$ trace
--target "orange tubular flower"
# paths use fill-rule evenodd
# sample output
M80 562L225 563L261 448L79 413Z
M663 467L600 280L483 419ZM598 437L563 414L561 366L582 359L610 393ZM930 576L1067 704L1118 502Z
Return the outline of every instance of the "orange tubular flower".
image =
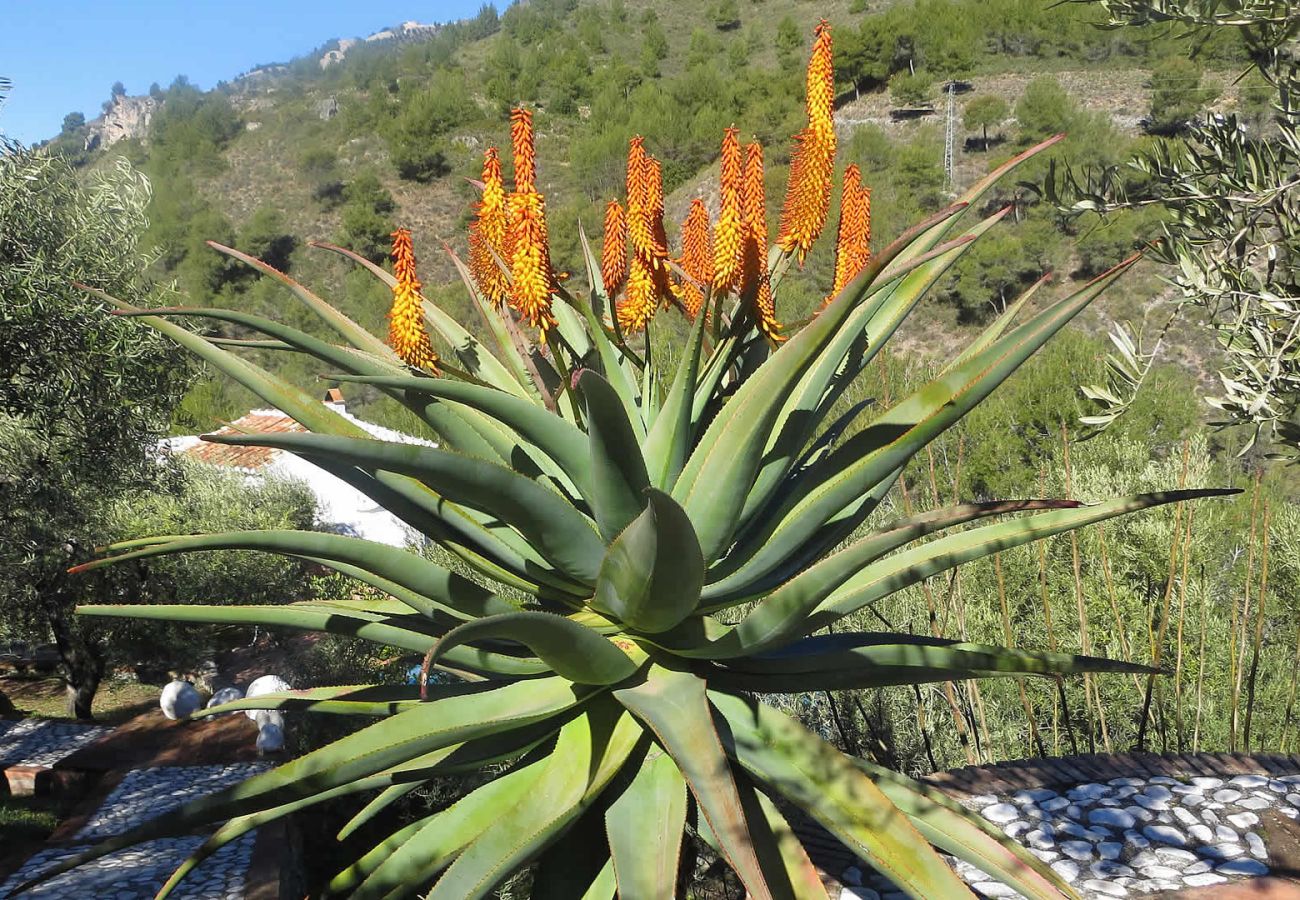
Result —
M870 236L870 189L862 185L859 167L855 164L847 167L844 174L835 256L834 278L832 289L825 302L829 303L845 286L865 268L870 256L869 244Z
M506 198L497 148L489 147L485 153L482 171L483 191L481 200L478 205L477 217L470 230L470 268L475 282L484 296L499 308L507 299L509 292L509 280L498 262L497 257L509 264L510 258L506 250L507 222Z
M743 240L741 290L742 297L753 297L755 318L759 328L771 341L779 342L785 339L780 333L780 325L776 318L767 265L767 221L765 207L765 187L761 144L756 141L747 145L742 192L743 222L742 227Z
M836 140L832 116L833 96L832 41L829 25L823 20L816 29L816 38L807 71L807 125L796 137L796 147L792 158L790 175L776 243L785 251L795 253L801 266L811 246L825 226L830 203Z
M547 329L556 325L551 312L551 294L557 285L549 254L544 198L536 189L535 149L531 113L522 109L514 109L511 118L512 149L514 154L515 188L509 200L509 224L506 244L509 248L512 283L509 298L510 305L532 326L540 330L544 339Z
M626 174L628 237L632 252L650 257L654 255L655 243L653 224L654 201L652 197L652 168L649 157L644 148L644 139L639 135L632 138L629 144Z
M393 302L388 315L390 324L389 344L403 361L413 367L430 369L436 373L438 357L432 346L425 327L420 295L421 285L416 273L416 265L410 230L402 228L392 233L392 254L396 283L393 288Z
M604 218L603 239L601 257L601 276L606 296L613 301L628 275L627 242L627 223L623 208L616 200L611 200L607 205Z
M535 139L531 111L523 108L514 108L511 113L511 136L514 170L515 192L536 191Z
M628 334L643 330L654 315L657 307L654 274L649 261L642 254L633 254L627 282L627 291L623 302L618 305L617 312L619 328Z
M704 290L708 288L713 278L713 255L707 210L702 199L697 197L693 200L688 214L682 225L682 253L678 263L692 280L684 280L681 287L682 300L692 320L699 314L704 298Z
M727 292L739 287L743 257L742 210L743 161L737 131L734 127L725 130L721 150L720 213L716 228L714 243L714 291Z

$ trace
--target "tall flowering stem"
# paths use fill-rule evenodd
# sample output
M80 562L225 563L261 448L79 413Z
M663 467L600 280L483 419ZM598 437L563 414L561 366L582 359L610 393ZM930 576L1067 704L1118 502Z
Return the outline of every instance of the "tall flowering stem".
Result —
M682 225L682 251L678 263L689 278L682 283L680 292L683 304L692 319L699 315L704 299L704 292L710 285L713 279L713 267L714 263L708 213L702 199L697 197L693 200L687 216Z
M433 348L425 325L422 307L421 284L416 273L416 263L410 229L400 228L392 233L392 254L396 283L393 288L393 301L389 313L389 344L403 361L410 366L437 371L438 355Z
M714 240L714 291L720 293L737 289L740 284L743 254L742 210L743 156L738 137L738 131L734 127L725 130L721 148L720 210Z
M870 188L862 184L860 169L856 164L852 164L844 171L839 221L837 231L833 287L825 302L829 303L846 285L864 269L870 258Z
M506 247L508 223L506 197L497 147L489 147L485 152L482 171L483 191L469 237L471 273L481 293L499 309L507 300L509 295L509 280L498 261L498 257L508 264L511 258Z
M761 145L755 140L746 147L742 194L743 221L742 226L742 267L741 290L742 298L752 298L754 317L760 331L772 341L779 342L785 339L780 333L781 327L776 317L770 279L766 264L767 250L767 226L763 156Z
M630 140L626 174L627 208L627 239L631 252L631 265L628 276L626 296L617 308L619 328L628 333L643 330L655 313L659 297L667 303L673 292L667 266L667 241L663 221L664 206L661 164L645 151L644 140L639 134Z
M511 256L511 288L509 296L510 305L533 327L538 328L544 340L548 329L557 324L551 312L551 295L557 285L549 254L544 198L536 189L535 144L531 112L517 107L511 113L511 136L516 187L509 200L509 219L508 240Z
M823 19L815 31L816 36L806 76L807 125L797 135L785 200L783 205L777 243L785 251L796 255L798 262L802 265L812 245L825 226L830 204L836 140L833 121L833 67L831 30Z
M622 287L628 275L627 221L623 207L617 200L610 200L606 207L603 224L603 238L600 264L602 281L606 296L612 301Z

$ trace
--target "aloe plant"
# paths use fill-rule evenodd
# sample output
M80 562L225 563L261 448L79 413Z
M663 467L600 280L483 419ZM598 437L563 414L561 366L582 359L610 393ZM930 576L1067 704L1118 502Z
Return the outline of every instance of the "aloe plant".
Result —
M340 840L431 779L492 767L502 773L445 808L405 825L335 874L327 892L362 897L477 898L534 862L536 898L673 897L687 831L712 844L754 898L828 896L786 815L801 809L914 898L965 897L970 892L937 850L960 857L1030 898L1074 896L1047 866L935 789L844 754L762 700L763 695L1008 676L1151 671L1128 663L891 633L827 632L831 625L931 576L993 553L1134 511L1223 491L1188 490L1133 496L1086 507L1065 498L969 502L880 525L874 516L911 458L962 417L1134 263L1130 260L1019 323L999 318L932 381L852 431L859 408L836 415L836 402L926 293L1006 211L964 227L959 223L1001 176L1056 139L1020 155L878 253L860 256L857 275L787 341L772 323L781 277L807 246L779 240L756 275L718 291L668 261L654 227L637 234L634 217L655 214L655 201L630 190L627 241L655 303L623 316L616 278L604 277L584 234L587 288L554 277L546 253L520 245L545 236L544 206L531 180L531 136L516 152L517 195L503 202L490 150L474 248L480 279L459 266L489 336L487 344L420 294L406 235L398 235L398 276L336 246L395 289L390 341L373 336L303 286L255 259L213 244L285 284L333 334L328 340L242 311L188 308L140 309L112 299L118 310L169 336L311 430L307 433L209 436L212 441L293 451L358 488L456 558L456 572L412 551L333 534L281 531L169 536L119 543L83 568L183 552L242 547L312 560L378 589L365 599L263 606L91 606L82 614L322 630L425 654L425 670L451 675L410 686L325 686L237 701L198 714L262 708L377 717L369 727L102 843L59 869L168 833L219 826L158 894L166 896L203 858L255 827L329 800L374 794L339 833ZM377 441L322 403L239 355L249 347L314 356L335 380L370 386L409 408L429 427L437 448ZM664 371L619 323L641 321L663 302L689 315L679 287L688 279L703 295L674 371ZM262 334L256 342L206 338L176 323L178 317L228 323ZM803 180L816 184L818 128L801 137ZM520 236L511 245L495 242L505 210ZM511 291L529 279L529 301L512 309ZM437 359L429 334L449 349L453 364Z

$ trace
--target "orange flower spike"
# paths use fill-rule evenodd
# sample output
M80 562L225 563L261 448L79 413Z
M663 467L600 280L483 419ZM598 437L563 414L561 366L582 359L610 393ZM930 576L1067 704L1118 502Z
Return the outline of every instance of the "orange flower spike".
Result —
M511 113L511 139L513 156L515 191L521 193L536 190L535 139L531 111L523 108L514 108Z
M743 159L736 128L729 128L724 131L721 152L720 214L716 227L714 243L714 288L718 293L734 290L739 286L743 259L742 203Z
M704 290L709 287L713 276L713 255L707 210L702 199L697 197L693 200L688 214L682 225L682 253L679 263L691 280L682 281L682 299L692 319L699 314L704 298Z
M818 25L812 54L807 71L807 125L796 137L796 147L792 158L790 176L782 211L777 243L784 251L797 254L798 263L802 265L810 248L825 226L830 203L836 140L833 119L833 60L830 28L824 20Z
M430 369L436 373L438 357L432 346L425 326L420 293L421 285L416 273L416 266L410 230L403 228L392 233L392 254L396 283L393 288L393 302L389 312L389 344L404 362L413 367Z
M664 193L661 163L654 157L646 155L644 165L645 169L646 197L650 230L654 243L653 247L654 255L661 260L668 257L666 232L664 225Z
M627 240L627 223L623 207L615 200L611 200L607 205L604 218L603 239L600 265L602 281L606 296L612 300L621 288L628 275Z
M756 140L746 146L742 193L742 232L743 236L741 292L745 294L755 290L760 279L766 272L767 228L763 155L761 145Z
M546 330L556 324L551 312L551 294L555 285L554 274L550 264L543 196L535 191L515 194L511 200L511 227L513 251L511 270L512 278L510 304L530 325L539 329L544 339Z
M642 254L633 254L627 282L627 288L624 300L617 307L618 322L621 330L627 333L632 333L643 330L654 315L657 307L654 274L649 261Z
M833 51L830 25L823 18L815 30L815 41L806 74L806 104L809 128L814 131L828 133L833 141L834 130L833 113L834 86L833 81Z
M476 219L470 230L470 269L480 292L498 308L506 301L509 291L509 280L498 263L497 257L509 264L510 258L506 248L506 240L508 224L505 191L497 148L489 147L485 153L482 172L483 190Z
M628 239L633 253L652 257L655 243L653 226L652 171L649 157L644 148L644 139L638 135L630 139L626 173Z
M855 164L847 167L844 174L836 246L833 286L826 302L830 301L865 267L869 257L870 213L869 203L870 190L862 185L859 167Z
M767 264L767 221L765 207L765 187L761 144L756 141L747 145L742 195L743 209L743 236L742 296L753 296L755 319L759 328L771 341L778 343L786 339L779 333L781 327L776 317Z

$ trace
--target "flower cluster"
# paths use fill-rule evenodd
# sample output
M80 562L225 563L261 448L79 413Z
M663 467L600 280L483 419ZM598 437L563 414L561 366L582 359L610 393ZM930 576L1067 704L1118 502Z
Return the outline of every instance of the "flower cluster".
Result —
M643 330L655 313L660 297L666 303L674 294L667 266L667 241L663 221L664 205L662 171L659 161L645 151L643 138L638 135L630 139L626 178L627 208L627 243L631 252L626 294L616 309L619 327L627 333Z
M680 292L682 302L692 319L700 313L704 299L704 293L713 280L713 269L714 263L708 213L702 199L697 197L693 200L687 216L682 225L682 250L678 262L688 278L682 281Z
M862 184L859 167L852 163L844 171L839 221L837 232L833 286L826 300L828 302L865 268L870 258L870 188Z
M509 278L501 265L511 259L507 246L507 233L508 223L506 197L497 147L489 147L485 152L482 174L483 189L475 220L471 226L469 237L471 273L484 296L499 309L509 298Z
M818 27L806 78L806 101L807 125L795 137L796 143L785 200L782 211L777 243L786 252L796 254L801 266L810 248L825 226L830 204L836 140L833 121L833 76L831 31L823 19Z
M392 254L396 283L393 287L393 302L389 312L389 344L404 362L414 367L430 369L437 373L438 355L433 348L426 330L422 306L421 285L416 272L416 263L410 229L400 228L392 233Z

